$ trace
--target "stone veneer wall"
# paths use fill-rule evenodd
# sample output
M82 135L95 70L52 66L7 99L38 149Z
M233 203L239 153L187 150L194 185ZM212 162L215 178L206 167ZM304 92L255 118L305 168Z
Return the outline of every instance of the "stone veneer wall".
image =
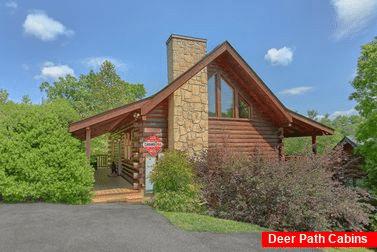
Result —
M208 100L207 77L207 70L205 67L197 74L172 94L169 98L168 135L169 149L185 151L190 155L208 148ZM168 75L169 83L190 68L206 55L206 40L173 35L167 40L168 62Z

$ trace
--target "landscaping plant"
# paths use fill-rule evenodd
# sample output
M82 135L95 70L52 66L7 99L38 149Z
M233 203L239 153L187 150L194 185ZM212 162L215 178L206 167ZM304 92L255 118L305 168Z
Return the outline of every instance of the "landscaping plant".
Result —
M186 155L182 152L166 150L162 159L158 161L151 174L151 179L154 184L154 196L151 202L151 205L156 208L163 211L186 212L202 212L202 199L199 186L196 182L196 175L192 163L189 162Z
M269 158L257 153L250 156L226 152L222 150L212 150L199 159L195 163L203 188L203 194L210 214L218 217L247 222L276 230L303 231L336 230L365 230L370 223L366 209L369 205L359 203L360 194L351 189L344 186L336 178L341 172L341 165L338 161L341 154L329 153L321 157L303 157L299 159L286 161Z
M93 168L89 166L82 143L73 137L67 130L69 121L78 120L78 115L65 100L57 100L51 103L38 105L8 103L0 105L0 197L3 201L8 202L42 201L49 202L86 203L91 202L91 191L93 184Z

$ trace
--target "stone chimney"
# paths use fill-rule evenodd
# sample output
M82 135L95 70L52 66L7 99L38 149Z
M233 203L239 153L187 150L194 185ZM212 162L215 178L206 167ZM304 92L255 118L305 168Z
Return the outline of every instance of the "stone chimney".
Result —
M204 68L184 84L169 97L168 139L169 149L179 150L184 151L191 155L208 148L208 99L207 76L207 69ZM167 48L168 82L170 83L197 63L206 55L206 40L204 39L190 37L172 34L166 42Z
M167 55L168 77L168 84L195 64L206 55L206 39L196 38L185 36L172 34L169 38L166 43L167 47Z

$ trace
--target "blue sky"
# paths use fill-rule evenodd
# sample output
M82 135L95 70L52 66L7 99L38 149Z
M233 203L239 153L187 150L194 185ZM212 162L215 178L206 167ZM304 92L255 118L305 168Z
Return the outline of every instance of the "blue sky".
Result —
M193 36L207 39L207 52L227 39L240 54L287 107L305 115L308 109L317 109L320 114L329 113L333 115L350 113L354 112L355 103L347 98L353 91L350 83L356 71L357 59L360 53L360 46L372 40L376 35L377 0L285 0L239 1L108 1L101 0L85 1L30 1L0 0L0 88L5 88L10 94L10 99L20 103L23 95L29 95L34 103L40 103L44 94L39 91L40 84L44 81L52 82L59 76L69 73L77 76L88 73L91 68L97 70L100 63L107 58L113 61L122 79L132 83L141 83L145 85L148 95L152 95L167 84L166 49L165 43L171 33Z

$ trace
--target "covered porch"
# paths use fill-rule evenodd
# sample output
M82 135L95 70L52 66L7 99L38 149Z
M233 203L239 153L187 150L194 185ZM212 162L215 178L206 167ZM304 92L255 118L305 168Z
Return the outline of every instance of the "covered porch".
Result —
M108 159L105 165L98 167L94 174L95 178L94 191L96 195L94 202L106 202L123 201L130 202L141 201L144 195L144 191L140 185L140 176L143 172L139 165L140 161L140 155L138 155L140 145L139 141L133 140L131 143L131 139L136 139L139 131L140 111L140 106L148 100L143 100L110 110L71 124L69 130L75 137L85 142L87 159L90 160L91 154L91 139L106 133L113 133L109 140L109 147L103 152L107 154ZM112 168L117 171L112 173Z
M93 203L121 202L141 202L144 197L144 191L137 189L133 189L133 185L120 176L111 174L111 169L107 167L99 167L94 173L95 182L94 185L93 190L96 196L93 200Z

